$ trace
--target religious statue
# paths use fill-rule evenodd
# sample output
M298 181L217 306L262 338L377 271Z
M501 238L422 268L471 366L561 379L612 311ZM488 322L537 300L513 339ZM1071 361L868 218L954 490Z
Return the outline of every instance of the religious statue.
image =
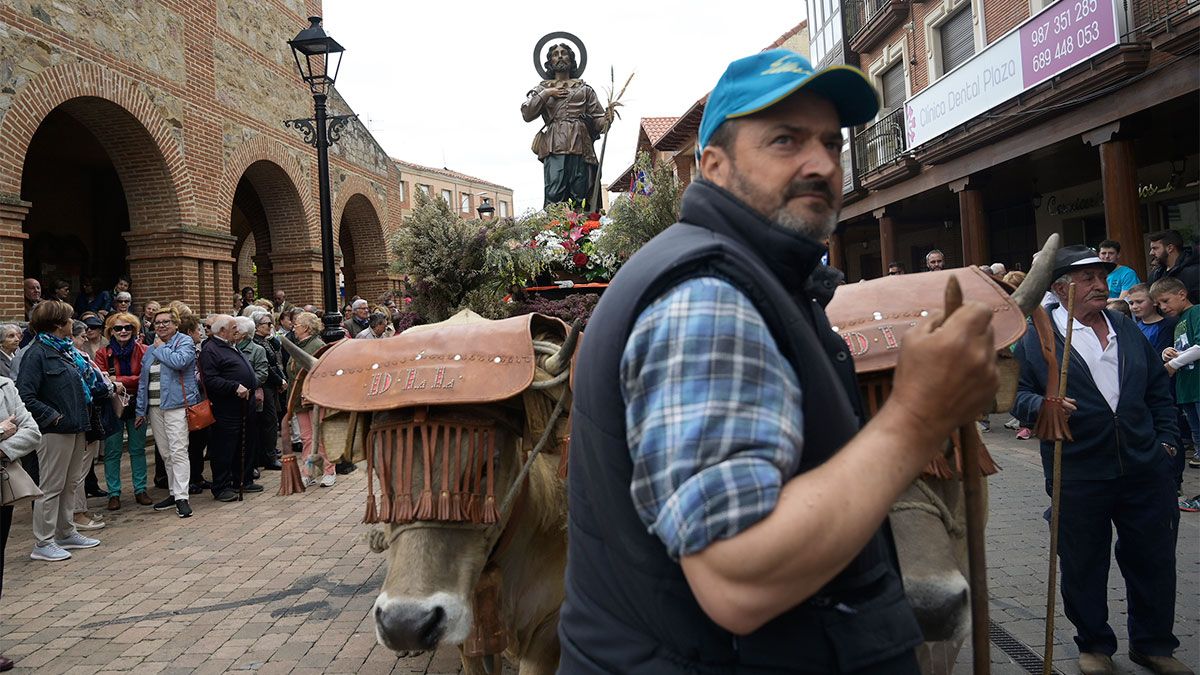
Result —
M534 50L534 63L544 80L530 91L521 107L522 116L527 123L541 117L544 126L534 137L532 149L544 166L544 204L571 201L578 205L585 204L590 211L597 208L594 184L599 178L599 164L593 143L609 128L613 118L613 109L606 110L593 89L580 78L586 63L586 52L579 40L568 33L558 32L545 36ZM546 41L557 37L570 38L580 49L583 58L577 61L575 52L567 42L551 45L543 65L540 52Z

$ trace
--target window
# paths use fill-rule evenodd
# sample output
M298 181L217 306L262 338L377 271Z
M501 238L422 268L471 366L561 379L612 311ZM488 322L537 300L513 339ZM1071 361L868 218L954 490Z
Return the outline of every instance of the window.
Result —
M508 207L508 201L499 201L499 215L501 218L509 216Z
M441 197L448 207L452 204L452 190L443 189L441 192Z
M469 194L463 193L460 196L460 208L463 213L469 213L471 209L471 199Z
M431 189L429 185L423 184L418 184L418 189L421 193L427 197L429 197L431 193Z
M905 98L905 79L903 62L901 61L887 69L880 78L882 93L882 107L884 111L891 111L901 106Z
M399 182L399 201L403 202L407 201L408 186L407 182Z
M940 28L942 74L947 73L973 56L975 47L973 25L973 16L970 4L949 18Z

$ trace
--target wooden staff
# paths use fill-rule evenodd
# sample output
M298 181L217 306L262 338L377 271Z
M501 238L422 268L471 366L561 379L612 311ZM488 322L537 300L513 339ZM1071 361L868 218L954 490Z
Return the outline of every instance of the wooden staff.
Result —
M959 427L958 433L961 450L968 558L968 569L972 624L973 672L977 675L986 675L990 674L989 601L987 585L986 550L984 532L986 517L980 460L982 445L975 422ZM946 287L944 301L945 307L944 315L947 319L961 306L963 301L961 288L956 278L952 276Z
M1047 586L1047 601L1044 657L1043 662L1043 675L1050 675L1052 671L1056 598L1058 535L1060 511L1063 438L1057 437L1054 444L1052 473L1049 568ZM1076 286L1072 281L1068 287L1067 314L1063 354L1059 375L1059 385L1057 395L1060 400L1064 398L1067 387L1068 370L1071 354L1071 347L1073 327L1073 309Z

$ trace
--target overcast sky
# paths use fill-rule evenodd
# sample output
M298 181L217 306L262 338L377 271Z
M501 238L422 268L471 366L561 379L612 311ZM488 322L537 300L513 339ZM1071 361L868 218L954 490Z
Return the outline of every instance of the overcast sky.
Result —
M631 162L641 116L678 116L712 87L730 60L758 51L805 18L804 0L709 0L594 3L466 0L403 3L380 0L324 0L326 31L346 48L336 86L391 156L425 165L449 168L513 188L517 213L542 205L542 166L528 148L541 122L524 123L518 109L526 94L540 79L533 67L532 48L544 34L567 30L583 40L589 53L585 78L604 102L611 67L615 68L618 89L630 72L637 72L625 95L622 116L610 132L604 168L604 184L616 178Z

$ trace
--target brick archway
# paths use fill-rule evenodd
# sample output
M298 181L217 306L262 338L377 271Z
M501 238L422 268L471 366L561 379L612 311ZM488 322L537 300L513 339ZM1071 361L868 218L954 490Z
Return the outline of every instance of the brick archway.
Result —
M345 279L346 296L359 295L373 303L391 288L388 272L388 242L383 226L383 210L375 190L362 177L352 176L344 181L340 187L333 207L335 248L340 249L345 257L343 264Z
M17 92L12 104L0 122L0 156L10 159L0 164L0 193L20 195L23 162L35 133L48 114L60 107L91 130L110 157L128 196L131 231L159 229L196 224L193 185L175 132L154 104L133 82L95 64L70 62L45 69Z
M278 239L274 242L276 247L286 246L289 250L319 250L319 236L317 232L317 210L310 191L301 187L311 183L306 171L297 158L282 144L268 137L260 135L248 140L237 148L226 158L219 190L217 207L218 213L227 214L233 208L235 193L240 182L252 165L261 162L273 164L279 172L272 177L273 186L261 185L263 189L274 187L286 192L294 192L300 208L297 213L304 219L304 224L292 223L297 229L286 232L286 240Z

